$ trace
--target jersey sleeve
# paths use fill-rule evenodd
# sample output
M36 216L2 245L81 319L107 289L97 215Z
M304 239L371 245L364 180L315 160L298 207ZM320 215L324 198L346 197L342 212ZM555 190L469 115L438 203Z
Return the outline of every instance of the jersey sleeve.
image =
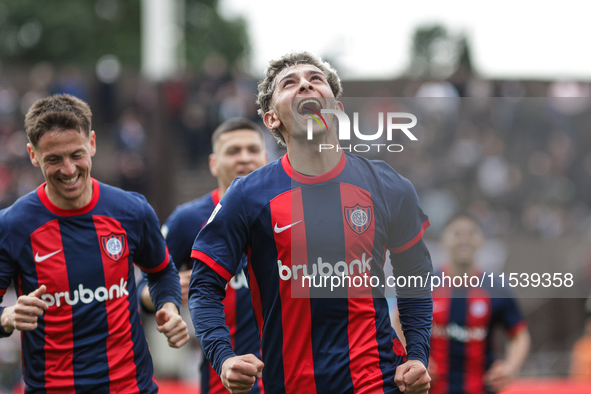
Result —
M185 213L181 207L173 212L162 227L162 233L166 241L171 256L178 270L180 271L192 266L191 261L191 253L193 244L201 226L207 218L199 223L187 223L190 219Z
M228 281L237 273L243 253L247 245L249 236L249 226L241 189L240 178L234 181L212 213L208 221L198 234L192 248L191 258L203 262Z
M139 266L147 280L151 296L157 311L161 308L164 303L169 302L173 302L180 311L181 297L181 292L180 283L177 270L172 259L169 254L165 241L160 231L160 225L153 208L143 199L143 210L144 216L140 223L142 223L140 246L134 258L134 263Z
M501 309L499 319L504 328L506 329L509 336L513 336L519 333L528 326L522 314L515 298L507 297L509 298L504 298L498 299L501 303Z
M0 210L0 317L6 306L1 306L3 298L15 274L16 270L15 264L10 256L8 248L9 243L8 240L9 232L5 227L5 223L3 223L3 214ZM7 333L0 324L0 337L9 337L12 333Z
M235 180L211 215L207 224L201 229L194 243L191 257L196 260L194 264L189 291L189 307L196 335L203 349L205 357L210 361L216 372L220 375L222 364L226 359L235 355L231 345L231 338L229 330L225 322L224 307L222 302L225 297L225 288L227 283L236 273L240 266L243 252L246 246L249 235L249 227L241 193L239 180Z
M414 359L419 360L426 366L428 365L430 332L432 324L432 310L433 306L430 288L428 281L433 272L431 258L423 239L423 233L429 225L429 220L420 207L418 197L412 183L384 164L382 176L384 198L386 202L389 219L387 248L390 252L390 257L395 277L404 276L408 285L404 287L397 287L396 291L401 325L407 342L406 348L409 360Z
M388 204L387 207L390 221L388 243L388 248L393 254L401 253L411 248L415 245L422 239L424 232L430 225L429 220L420 207L418 197L414 188L410 181L391 170L383 170L384 197Z
M226 295L225 291L227 280L207 265L199 261L195 261L191 277L189 293L189 307L192 320L195 330L195 334L202 347L205 358L209 361L216 372L220 375L223 363L227 358L235 356L231 343L231 337L229 329L225 321L224 306L222 302Z

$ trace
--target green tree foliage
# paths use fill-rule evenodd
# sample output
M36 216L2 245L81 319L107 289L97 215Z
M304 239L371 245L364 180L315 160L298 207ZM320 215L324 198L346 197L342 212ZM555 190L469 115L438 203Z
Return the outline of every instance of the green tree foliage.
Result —
M55 64L63 64L94 65L99 58L106 54L116 55L124 65L139 66L141 53L141 0L0 0L0 61L7 64L31 64L41 61L49 61ZM189 65L195 67L201 67L205 58L213 52L221 54L231 63L247 54L248 44L245 23L242 19L228 21L219 15L216 0L186 0L184 16L186 58Z
M185 7L185 36L186 58L189 64L201 66L206 58L213 53L221 54L232 64L241 58L248 56L250 48L246 28L246 22L241 18L233 20L226 20L217 12L218 0L187 0Z
M431 25L417 28L413 34L411 54L411 64L408 73L411 77L420 78L444 78L448 77L461 66L467 67L471 71L472 67L470 56L470 52L467 39L464 34L451 34L444 26L438 25Z

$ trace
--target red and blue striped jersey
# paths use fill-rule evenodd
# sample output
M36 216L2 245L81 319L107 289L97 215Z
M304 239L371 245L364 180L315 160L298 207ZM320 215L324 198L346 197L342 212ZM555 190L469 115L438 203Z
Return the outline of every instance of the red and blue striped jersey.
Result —
M189 306L194 324L206 356L219 373L224 360L235 355L222 316L223 287L239 268L243 250L248 253L248 275L253 307L262 342L263 376L266 393L390 393L399 392L393 380L396 367L404 361L404 350L391 326L386 299L380 297L383 288L340 288L326 299L326 289L297 285L305 274L318 279L326 272L345 272L354 276L372 275L384 282L383 268L387 249L391 251L395 275L427 275L432 269L430 257L421 236L429 223L420 206L412 184L383 162L370 161L355 155L344 154L334 169L320 176L306 177L292 169L287 155L245 177L235 180L196 239L191 256L196 260L191 281ZM408 358L421 360L427 366L432 306L431 293L422 289L401 289L399 308L404 311L408 343Z
M485 386L484 375L493 362L493 328L500 324L511 337L526 328L526 323L515 300L507 289L503 289L500 283L493 283L494 287L490 288L487 282L482 288L463 288L459 289L439 288L433 291L433 325L431 339L431 356L435 369L436 378L431 384L430 394L482 394L493 393Z
M139 318L133 263L137 264L147 275L157 307L168 301L180 306L180 286L176 269L171 261L154 212L143 196L106 185L92 179L93 195L90 203L80 209L64 210L52 204L45 192L45 184L18 200L10 207L0 212L0 299L12 280L18 295L28 294L42 285L47 285L47 291L41 298L50 306L39 319L37 330L21 332L24 375L27 393L156 393L158 388L153 377L153 368L147 344ZM0 327L0 335L7 336L6 332Z
M179 206L166 221L163 230L170 253L179 271L192 268L191 250L195 239L199 231L205 224L219 202L219 190L217 189L207 195ZM250 293L244 270L240 268L237 274L230 280L226 289L226 297L223 302L226 323L230 331L232 346L237 354L253 354L260 358L260 341L252 307ZM221 380L208 361L204 360L201 366L201 394L223 394L228 392ZM248 393L256 394L264 392L261 379ZM246 268L246 255L243 255L243 264Z

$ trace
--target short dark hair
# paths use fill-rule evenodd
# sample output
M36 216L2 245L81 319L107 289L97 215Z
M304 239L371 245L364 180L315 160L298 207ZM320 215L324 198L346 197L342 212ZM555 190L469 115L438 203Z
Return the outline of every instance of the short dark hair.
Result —
M259 106L258 113L262 118L269 110L275 87L275 80L277 76L283 69L300 64L309 64L314 66L321 70L325 77L336 99L342 95L342 85L336 71L331 65L315 55L305 51L303 52L295 52L285 55L279 59L270 61L269 65L265 72L265 77L258 85L257 105ZM269 130L282 146L286 145L284 138L277 129Z
M225 121L216 128L211 138L212 150L214 149L215 144L219 139L222 134L233 131L240 130L251 130L256 132L260 134L261 138L264 141L263 133L260 127L254 122L247 118L239 117L237 118L232 118Z
M37 100L31 107L27 113L25 119L25 129L29 142L35 147L43 135L51 131L57 130L61 131L73 129L88 136L90 135L91 125L92 113L88 104L82 100L73 96L66 94L58 94Z
M480 221L472 214L466 211L459 211L455 213L446 221L446 222L444 226L444 230L448 228L452 223L460 219L467 219L473 222L481 229L482 229L482 227Z

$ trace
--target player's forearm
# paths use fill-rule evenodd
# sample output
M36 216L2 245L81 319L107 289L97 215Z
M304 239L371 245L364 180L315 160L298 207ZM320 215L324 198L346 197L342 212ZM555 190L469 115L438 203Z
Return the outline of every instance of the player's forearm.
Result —
M231 343L230 331L225 322L224 307L222 302L225 297L225 289L226 281L204 263L196 262L192 276L189 291L189 307L196 335L203 349L204 355L210 362L217 373L221 374L223 362L228 358L235 356Z
M404 276L409 284L414 284L405 287L397 288L397 300L400 320L406 341L406 348L409 360L414 359L422 361L424 365L428 366L430 332L432 324L432 315L433 305L428 277L432 276L432 266L429 253L422 239L413 246L404 252L392 254L391 258L395 277Z
M148 273L146 276L149 288L149 296L154 306L155 311L161 309L163 304L167 302L171 302L175 304L180 311L181 297L181 288L178 273L175 266L171 261L163 270L157 273ZM150 304L146 304L147 307Z
M146 279L142 279L138 284L138 292L140 304L146 311L151 312L155 312L156 310L151 298L148 284Z
M427 368L430 348L429 343L430 334L432 323L432 316L433 304L431 298L420 298L416 299L402 298L397 299L401 325L406 341L406 349L408 356L407 358L421 361Z
M527 329L523 329L521 332L516 335L508 342L507 349L507 353L506 362L508 366L514 375L518 373L526 358L529 351L531 339L529 333Z

